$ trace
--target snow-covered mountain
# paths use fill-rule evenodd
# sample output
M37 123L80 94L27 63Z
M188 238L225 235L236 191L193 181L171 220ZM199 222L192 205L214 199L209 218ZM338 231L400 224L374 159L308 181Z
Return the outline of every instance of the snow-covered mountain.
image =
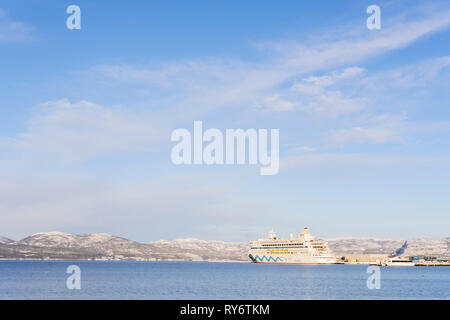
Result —
M110 235L105 233L87 234L74 235L61 232L44 232L40 233L36 233L17 242L18 244L42 247L78 248L86 248L100 246L105 247L125 246L134 244L134 242L126 239Z
M417 256L422 255L444 257L450 257L450 237L445 238L424 238L402 239L361 238L341 238L327 239L330 247L336 254L344 255L347 254L389 254L393 253L407 241L407 246L403 254L407 256Z
M128 259L133 260L150 258L152 254L152 247L143 244L107 234L87 234L75 235L58 232L45 232L34 234L19 241L0 244L0 258L18 258L41 259L45 258L52 259Z
M137 242L105 233L93 234L82 234L76 235L59 232L44 232L34 234L19 241L14 241L0 236L0 259L18 258L31 259L103 259L126 260L178 260L201 261L248 261L247 253L250 247L249 243L238 243L219 241L209 241L192 238L171 240L173 241L162 240L151 242ZM349 254L391 254L401 247L407 239L351 238L336 238L327 240L332 250L337 256ZM408 239L404 255L412 256L417 255L424 255L450 258L450 237L448 238L422 238Z
M208 241L190 238L170 241L161 240L154 242L141 243L107 234L84 234L76 235L59 232L40 232L27 237L19 241L0 243L0 258L52 259L103 259L126 260L178 260L201 261L247 261L248 244L240 243L230 243L218 241Z
M250 247L248 243L238 243L219 241L209 241L192 238L188 238L184 239L178 239L171 241L163 240L147 243L157 248L163 248L167 250L179 252L187 252L197 257L205 257L209 260L217 260L246 261L248 260L247 253Z
M14 240L4 237L1 237L0 235L0 244L4 244L14 242Z

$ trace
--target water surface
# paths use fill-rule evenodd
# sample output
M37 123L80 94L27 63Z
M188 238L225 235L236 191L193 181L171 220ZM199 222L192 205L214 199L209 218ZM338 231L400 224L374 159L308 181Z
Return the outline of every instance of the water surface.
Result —
M72 261L0 261L0 299L450 299L450 267L381 267L381 289L368 290L366 283L368 278L367 265L273 265L242 263L176 262ZM81 290L69 290L66 286L66 280L70 275L66 273L67 267L73 264L81 268Z

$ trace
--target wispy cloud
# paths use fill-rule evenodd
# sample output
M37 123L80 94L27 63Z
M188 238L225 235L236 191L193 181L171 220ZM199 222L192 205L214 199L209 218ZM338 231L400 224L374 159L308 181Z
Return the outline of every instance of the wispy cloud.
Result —
M125 151L150 151L161 133L157 128L157 120L142 118L119 107L109 108L87 101L72 103L64 99L56 101L50 101L36 106L28 125L27 131L14 138L3 139L3 143L7 145L9 149L13 149L19 152L24 152L35 157L44 155L51 158L58 158L69 162L83 160L93 156L104 154L112 154Z
M439 78L445 74L450 79L450 56L444 56L421 61L412 65L398 67L371 75L366 77L362 80L364 85L368 87L372 90L386 90L387 88L410 89L416 87L423 87Z
M32 27L22 22L14 20L8 17L7 13L4 10L0 9L0 43L21 42L27 40L33 39L32 31Z
M421 156L399 155L388 155L364 153L317 153L313 154L308 154L285 157L281 159L281 164L284 169L314 169L318 170L325 169L337 170L346 169L353 169L396 168L410 165L421 166L438 165L444 167L450 167L450 156Z
M290 145L289 148L289 152L292 153L311 153L315 151L317 151L313 148L308 146L300 146Z
M368 173L372 168L409 168L408 175L422 165L432 167L441 172L448 172L449 157L443 147L433 153L423 149L405 150L408 143L416 143L423 134L442 139L447 138L435 133L450 132L450 123L441 117L442 109L433 117L423 116L425 108L437 108L444 91L436 99L420 98L418 94L444 89L448 75L449 57L436 58L398 67L404 61L390 60L394 65L383 70L375 69L380 64L364 64L370 59L410 45L416 41L447 28L450 22L449 9L434 8L409 17L384 15L382 30L372 32L362 28L360 20L309 39L266 42L259 47L272 53L256 52L257 59L201 57L152 65L139 65L127 63L97 65L82 75L84 83L95 88L96 96L109 95L117 88L125 92L123 101L129 99L126 107L113 106L86 98L82 101L65 99L48 101L35 106L22 133L0 138L0 206L2 230L20 234L69 226L72 231L78 225L81 232L102 231L133 234L148 241L148 225L158 232L191 232L205 235L205 225L214 227L208 231L211 235L227 224L237 227L244 224L254 226L255 221L286 221L289 226L298 218L298 209L302 206L298 191L303 187L305 200L337 192L332 188L325 190L321 182L316 195L306 193L320 178L331 180L329 173L339 173L346 169L351 176L359 168ZM137 164L133 173L118 172L117 167L123 165L138 152L153 151L162 140L170 148L169 131L181 124L190 126L197 117L208 118L218 126L260 124L272 127L281 124L282 154L280 175L269 181L252 174L248 186L241 183L247 168L182 168L172 166L168 156L169 152L155 153L155 163ZM33 34L30 26L12 19L0 11L0 43L25 40ZM311 175L311 180L289 180L296 173ZM423 113L412 110L408 103L412 100L423 108ZM271 194L278 182L282 191L274 199ZM279 212L289 207L293 214L280 217ZM143 105L150 101L148 108L137 108L130 100ZM358 197L348 193L350 208ZM277 208L268 214L271 201ZM75 96L85 94L81 85ZM184 181L181 175L194 171ZM405 89L406 95L398 95L401 89ZM314 198L310 208L318 206ZM22 221L29 221L25 231ZM171 180L167 172L177 176ZM62 162L55 166L54 159ZM103 155L109 156L105 164ZM157 233L151 237L165 236Z
M221 108L237 107L279 113L294 112L316 114L329 119L329 128L325 133L325 139L329 142L340 144L380 144L388 142L401 142L408 125L406 118L396 119L373 120L382 117L385 113L374 115L371 109L373 97L362 94L351 88L366 87L365 91L377 82L382 86L391 82L381 77L392 79L394 83L408 85L421 81L413 75L423 73L427 79L436 75L450 64L449 57L443 57L411 69L406 68L374 74L353 63L406 45L429 33L443 29L450 23L449 11L436 11L426 14L424 18L388 24L378 33L353 34L350 30L335 38L320 39L317 43L305 44L272 43L270 47L279 53L278 57L256 63L237 60L215 59L205 59L167 63L162 66L151 68L124 64L96 66L91 71L99 80L118 85L127 85L139 92L145 92L164 104L164 110L158 115L173 125L177 118L191 119ZM128 112L123 108L109 108L87 101L74 103L67 100L45 102L35 108L26 131L16 137L2 138L3 143L16 150L27 150L36 155L41 154L52 155L68 161L77 161L101 154L109 154L132 150L149 150L160 139L163 126L160 121ZM344 125L339 125L333 118L355 114L354 119L347 119ZM1 11L0 21L9 21ZM306 141L310 145L315 149L314 141Z
M450 22L449 10L437 10L427 13L420 19L386 23L380 32L355 33L348 31L331 38L324 37L315 42L301 44L273 43L269 46L278 52L278 57L256 63L236 60L216 59L201 59L193 61L179 61L152 68L122 64L98 66L89 71L102 81L130 86L137 92L146 92L164 102L165 108L159 115L163 117L191 119L221 108L238 107L279 113L294 112L317 114L331 120L325 137L328 141L338 143L376 144L401 141L407 125L406 119L394 121L375 121L369 102L372 97L358 93L349 87L373 86L374 82L389 83L380 77L396 79L395 83L411 83L418 81L408 78L417 71L405 69L374 75L353 63L408 45L423 36L447 27ZM19 150L29 150L37 154L52 154L69 161L77 161L99 154L117 153L126 150L148 150L160 136L159 121L137 115L120 108L110 108L86 101L72 103L67 100L45 102L35 109L26 131L16 137L6 138L9 146ZM427 65L419 67L428 79L450 64L448 56L432 61L432 68ZM355 114L354 119L347 119L345 126L338 125L332 118ZM15 25L0 11L0 21L7 21L10 26ZM170 119L171 125L177 121Z
M371 143L378 144L395 141L400 141L401 139L396 133L395 131L389 128L370 128L355 127L345 130L341 130L337 131L330 137L333 141L341 143L345 142L362 143Z
M188 109L190 113L205 113L215 109L226 108L231 106L254 107L263 111L287 112L285 111L317 112L330 115L337 115L357 112L367 107L364 99L331 87L352 78L360 77L364 70L354 64L384 53L406 46L427 35L447 28L450 23L450 10L441 8L426 11L418 18L407 20L397 16L387 20L379 32L362 32L352 24L342 27L342 33L333 31L329 35L311 39L301 43L289 42L267 42L259 47L272 50L275 54L272 58L264 59L257 63L238 60L210 59L169 63L162 67L150 67L123 65L103 65L95 68L93 72L107 79L126 83L140 89L147 88L153 94L160 92L173 97L170 103L173 108Z
M310 76L304 79L305 82L310 83L318 87L323 87L331 85L339 81L352 78L364 72L364 69L359 67L349 67L340 72L335 71L328 75L320 76Z
M361 121L365 123L366 127L357 126L346 129L336 130L330 134L329 139L334 142L341 143L352 143L363 144L367 143L372 144L380 144L388 142L397 142L402 141L401 135L404 131L407 124L407 119L406 114L394 115L396 114L382 114L384 115L364 117Z
M352 113L366 108L367 103L364 98L355 97L350 94L346 94L336 88L332 88L332 85L339 84L357 77L365 70L358 67L350 67L340 71L334 71L329 74L313 76L310 76L294 82L288 90L283 91L285 102L290 104L291 110L322 114L328 116L335 116ZM275 111L284 111L282 110L277 110L275 105L266 104L265 107Z
M373 33L361 32L361 28L354 28L350 25L340 27L338 31L326 31L317 44L313 37L308 43L283 43L269 42L265 44L266 48L276 51L283 57L279 59L286 68L308 72L338 67L347 64L353 64L384 53L390 51L404 47L425 36L444 29L450 25L450 9L443 7L424 10L420 17L409 17L405 19L404 15L394 16L384 20L382 29Z

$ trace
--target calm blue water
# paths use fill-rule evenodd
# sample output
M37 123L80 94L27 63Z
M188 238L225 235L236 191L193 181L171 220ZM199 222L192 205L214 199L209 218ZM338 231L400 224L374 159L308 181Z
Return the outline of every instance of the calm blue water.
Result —
M381 289L369 290L365 284L370 274L366 274L367 266L357 265L334 265L312 266L286 265L267 265L244 263L164 262L99 262L0 261L0 299L450 299L450 267L413 267L381 268ZM67 290L66 285L66 268L73 263L81 268L81 290Z

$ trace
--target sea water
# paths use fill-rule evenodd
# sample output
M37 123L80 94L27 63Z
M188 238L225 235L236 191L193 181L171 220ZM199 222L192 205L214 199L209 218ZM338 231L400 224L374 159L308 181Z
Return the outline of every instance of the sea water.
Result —
M370 289L366 282L373 273L367 273L368 266L362 265L276 265L241 263L182 262L138 262L116 261L0 261L0 299L450 299L450 267L380 267L380 289ZM71 275L66 273L67 267L74 264L80 268L81 289L68 289L66 282Z

